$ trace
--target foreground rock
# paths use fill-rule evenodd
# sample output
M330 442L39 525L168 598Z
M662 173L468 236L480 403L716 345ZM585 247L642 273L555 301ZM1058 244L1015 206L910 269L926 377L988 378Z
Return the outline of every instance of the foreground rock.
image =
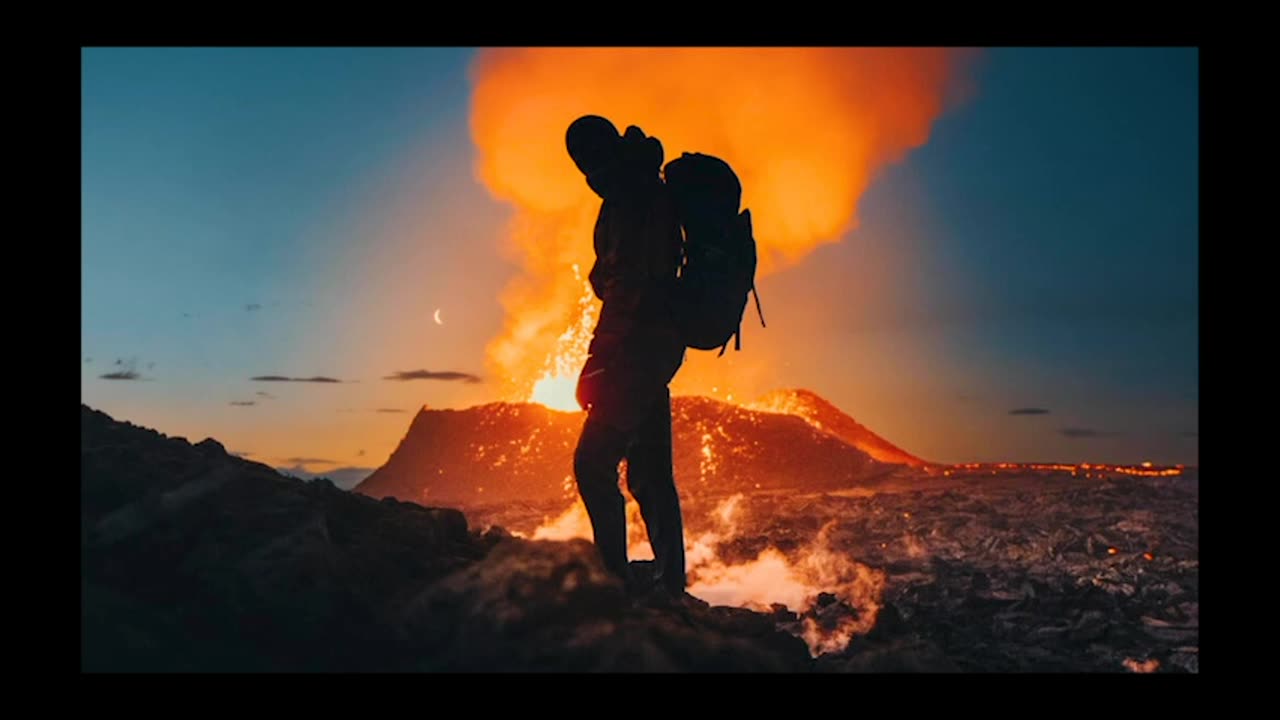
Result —
M804 642L777 631L770 617L737 608L714 608L688 597L683 607L656 607L627 600L620 585L604 572L591 545L584 541L559 542L503 540L483 559L429 587L408 608L404 619L410 635L423 642L422 670L675 671L706 670L729 671L794 671L808 668L808 655Z
M513 670L786 671L811 669L805 643L778 630L770 616L732 608L713 608L692 599L679 607L654 607L628 602L586 542L526 542L497 531L474 533L460 512L342 492L324 480L305 482L281 476L268 467L230 456L213 440L192 444L119 421L82 405L81 435L82 668L89 671L272 671Z

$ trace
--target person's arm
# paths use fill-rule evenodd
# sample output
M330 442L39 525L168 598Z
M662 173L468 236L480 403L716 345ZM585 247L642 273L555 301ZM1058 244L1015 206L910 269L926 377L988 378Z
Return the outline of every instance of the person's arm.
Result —
M611 312L630 316L640 307L651 292L654 284L652 273L654 249L658 239L653 236L652 208L648 198L631 197L613 204L604 220L602 250L599 294L602 300L611 305Z

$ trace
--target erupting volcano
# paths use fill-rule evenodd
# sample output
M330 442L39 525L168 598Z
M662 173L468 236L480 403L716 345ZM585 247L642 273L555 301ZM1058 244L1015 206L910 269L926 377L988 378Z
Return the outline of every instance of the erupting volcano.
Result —
M556 411L535 403L495 403L462 410L421 409L390 459L356 488L358 492L421 502L445 502L465 505L573 499L576 495L572 475L572 455L584 414ZM677 481L684 491L720 496L750 490L836 491L871 485L901 474L908 468L886 462L802 416L752 409L704 397L673 397L674 462ZM825 402L831 412L822 418L838 427L861 426ZM864 428L858 441L876 447L895 447ZM785 395L801 403L817 395L800 391L770 395L770 403Z

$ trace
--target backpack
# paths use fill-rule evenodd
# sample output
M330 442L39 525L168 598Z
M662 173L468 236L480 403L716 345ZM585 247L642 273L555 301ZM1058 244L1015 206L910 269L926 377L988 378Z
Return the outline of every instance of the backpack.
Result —
M741 350L741 324L749 293L753 293L761 325L765 327L759 297L754 285L757 257L749 210L738 210L741 199L741 184L733 170L721 159L700 153L686 153L664 166L664 177L684 233L683 257L675 291L677 322L687 347L703 350L719 349L722 356L733 338L736 350Z

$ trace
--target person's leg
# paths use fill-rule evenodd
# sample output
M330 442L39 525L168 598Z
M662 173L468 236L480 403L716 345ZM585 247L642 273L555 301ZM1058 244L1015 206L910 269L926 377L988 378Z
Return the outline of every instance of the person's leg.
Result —
M655 558L656 578L671 591L678 593L683 592L686 581L685 554L682 519L678 493L674 482L670 399L669 390L664 386L639 428L636 439L627 452L628 466L627 476L629 489L638 502Z
M602 420L597 413L589 413L582 430L574 457L574 470L578 488L592 524L595 543L607 569L625 580L629 580L626 546L625 500L618 486L617 466L626 453L628 439L625 434Z

